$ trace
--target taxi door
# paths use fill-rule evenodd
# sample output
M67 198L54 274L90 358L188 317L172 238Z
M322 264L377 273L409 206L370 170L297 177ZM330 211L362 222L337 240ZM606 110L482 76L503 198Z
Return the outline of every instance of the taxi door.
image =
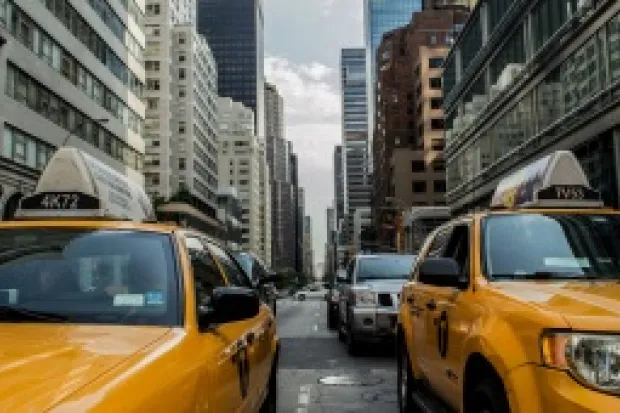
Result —
M262 302L259 314L255 317L244 322L243 330L237 332L246 345L247 365L249 370L246 399L247 405L244 411L250 413L258 412L266 391L274 353L272 349L272 342L275 338L275 322L271 309ZM251 280L234 258L224 249L209 241L208 246L220 265L230 285L248 288L252 288Z
M413 367L430 380L437 374L434 356L437 341L435 323L437 312L436 298L437 288L428 280L424 280L419 277L419 273L414 274L415 284L408 288L404 299L410 311L413 324L410 328L414 337L410 350L413 354L411 360ZM426 252L420 258L416 266L416 273L422 262L427 258L441 256L451 233L451 225L447 224L437 230L429 244Z
M461 289L453 287L435 286L433 290L434 311L429 312L429 323L434 339L430 345L426 354L430 365L435 371L431 385L434 391L454 408L459 408L461 399L462 384L461 348L474 320L474 313L471 307L475 303L468 288ZM456 222L452 229L449 239L441 257L452 258L458 263L462 278L469 280L473 269L472 263L474 258L471 247L474 237L470 219Z
M248 411L247 404L247 399L244 394L248 382L247 377L248 372L245 342L243 341L241 332L246 329L246 321L222 324L216 328L206 331L198 328L199 344L210 357L204 360L198 392L203 392L199 395L201 402L196 410L207 412L225 412L243 413ZM226 279L198 236L186 235L184 239L189 255L193 276L197 311L200 306L209 306L213 289L226 285Z

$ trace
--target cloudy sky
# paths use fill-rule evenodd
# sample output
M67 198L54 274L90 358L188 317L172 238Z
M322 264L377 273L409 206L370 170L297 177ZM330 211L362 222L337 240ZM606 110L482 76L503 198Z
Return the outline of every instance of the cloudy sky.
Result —
M338 75L340 49L344 47L358 47L363 45L362 27L363 23L363 0L265 0L265 30L266 76L268 81L276 85L284 99L285 109L286 138L292 141L299 158L300 182L306 192L306 214L311 216L313 223L315 262L323 260L326 237L326 208L332 205L334 191L333 184L333 147L341 141L341 112Z

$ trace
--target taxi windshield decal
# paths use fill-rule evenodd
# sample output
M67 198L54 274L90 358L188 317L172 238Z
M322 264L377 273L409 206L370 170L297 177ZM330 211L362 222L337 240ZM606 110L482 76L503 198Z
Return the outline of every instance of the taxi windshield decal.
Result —
M163 305L164 303L164 296L162 292L160 291L151 291L146 293L145 297L146 303L146 305Z
M114 306L122 306L141 307L145 305L145 299L144 295L140 294L118 294L114 296L113 303Z

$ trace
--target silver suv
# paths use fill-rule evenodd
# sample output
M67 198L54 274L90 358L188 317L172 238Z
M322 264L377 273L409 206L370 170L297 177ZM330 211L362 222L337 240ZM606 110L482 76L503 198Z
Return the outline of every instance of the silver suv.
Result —
M379 342L394 338L401 288L406 281L416 260L415 255L380 254L378 255L357 255L349 264L340 299L340 315L339 338L346 343L349 354L356 355L359 342Z

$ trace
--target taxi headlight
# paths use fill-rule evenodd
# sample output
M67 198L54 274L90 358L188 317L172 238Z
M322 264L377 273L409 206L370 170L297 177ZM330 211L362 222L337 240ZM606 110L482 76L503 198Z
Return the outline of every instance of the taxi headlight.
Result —
M360 306L373 306L377 304L376 294L372 290L368 289L358 289L353 291L354 296L355 300L355 305Z
M620 393L620 335L614 334L601 334L554 332L543 334L542 343L542 355L544 364L550 367L567 370L580 381L604 391Z

